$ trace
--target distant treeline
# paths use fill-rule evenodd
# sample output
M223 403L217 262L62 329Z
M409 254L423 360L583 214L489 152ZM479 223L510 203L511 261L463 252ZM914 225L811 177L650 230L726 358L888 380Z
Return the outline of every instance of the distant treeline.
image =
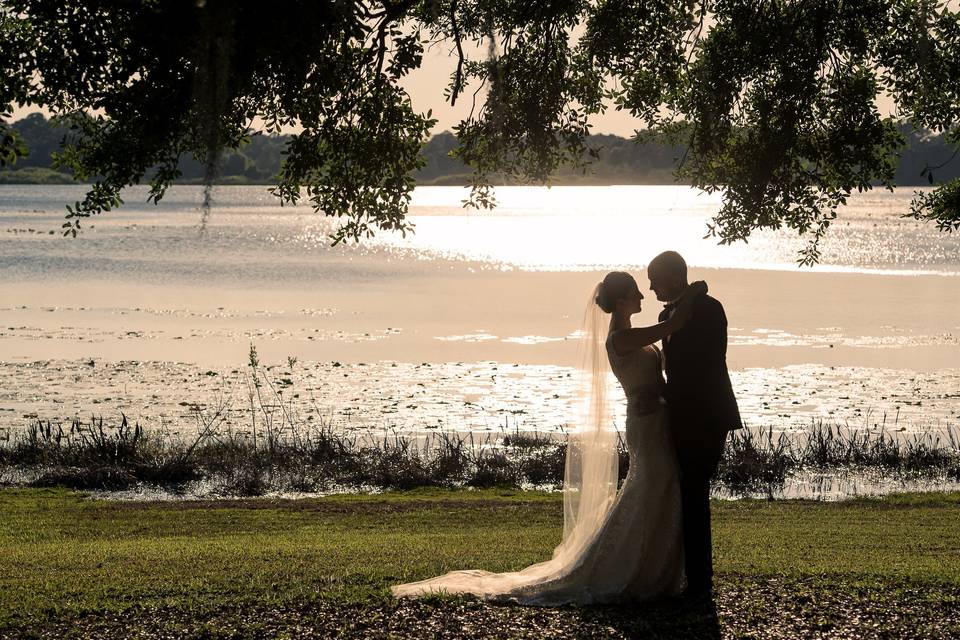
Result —
M592 135L587 142L601 151L586 174L568 168L555 176L555 182L561 184L670 184L675 182L673 171L684 149L652 142L640 143L614 135ZM72 183L70 174L51 168L51 154L57 151L68 130L53 124L40 114L32 114L12 124L29 149L29 155L18 161L14 168L0 171L0 183ZM270 184L279 170L288 136L255 135L242 148L225 152L217 182L224 184ZM926 168L939 166L953 157L955 149L945 141L942 135L915 129L905 124L900 127L907 140L896 176L898 185L928 185ZM448 154L457 146L456 137L448 131L430 138L422 152L427 164L415 175L420 185L465 185L471 170ZM202 162L185 156L180 163L183 183L200 183L205 175ZM960 177L960 156L932 172L935 183Z

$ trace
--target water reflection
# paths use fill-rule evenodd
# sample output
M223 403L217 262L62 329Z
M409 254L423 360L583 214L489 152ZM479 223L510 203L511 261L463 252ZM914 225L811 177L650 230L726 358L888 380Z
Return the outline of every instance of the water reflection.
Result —
M493 212L467 213L459 205L466 192L459 187L429 187L416 190L410 211L417 226L416 235L401 239L395 236L381 236L380 243L430 252L443 257L487 261L531 270L588 270L618 265L627 268L644 266L649 258L668 247L680 251L694 266L769 269L795 268L797 253L806 243L789 230L756 232L747 244L738 244L735 250L717 245L716 239L704 238L707 221L721 208L721 194L707 194L684 186L624 186L616 187L504 187L497 190L499 205ZM903 188L892 193L862 194L851 198L822 246L822 264L816 269L826 271L938 272L955 274L960 257L960 239L938 233L933 227L901 218L908 210L914 191Z
M124 191L125 207L92 220L84 237L69 245L115 259L128 258L116 268L127 267L135 257L140 270L154 270L178 257L185 263L198 263L216 276L215 267L245 255L244 266L308 268L320 257L328 268L331 263L376 258L375 267L382 272L386 261L409 265L418 261L477 261L494 268L537 270L580 270L642 267L651 256L668 247L682 252L693 267L795 269L797 253L806 241L789 230L755 232L748 243L729 248L704 237L707 222L721 206L720 194L706 194L684 186L502 187L497 190L499 206L491 212L466 211L461 204L468 191L460 187L423 187L415 189L409 213L417 231L406 236L383 232L362 244L330 247L328 237L338 223L314 213L308 206L283 207L261 186L218 187L206 234L199 234L201 188L185 186L172 188L158 207L145 203L147 190L141 186ZM821 271L960 274L960 236L938 232L934 226L903 219L915 191L900 188L892 193L857 194L843 209L822 245ZM66 204L83 194L83 186L0 186L0 225L7 233L0 237L0 260L9 252L13 267L29 258L39 267L48 268L52 265L39 259L48 253L62 260L67 250L58 232ZM105 260L101 269L110 270L111 262Z

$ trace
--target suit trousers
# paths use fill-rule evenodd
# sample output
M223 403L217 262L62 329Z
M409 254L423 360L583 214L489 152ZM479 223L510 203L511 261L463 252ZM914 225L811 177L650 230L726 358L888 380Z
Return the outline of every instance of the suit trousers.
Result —
M713 567L712 562L711 518L709 500L711 478L719 465L728 431L705 427L691 429L693 424L674 425L673 433L681 477L682 518L686 573L689 591L694 592L712 588Z

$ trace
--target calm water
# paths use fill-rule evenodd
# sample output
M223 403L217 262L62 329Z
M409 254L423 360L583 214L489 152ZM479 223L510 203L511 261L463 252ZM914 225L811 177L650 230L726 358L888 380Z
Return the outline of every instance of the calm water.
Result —
M693 266L794 270L797 252L804 242L788 231L764 231L732 249L703 238L709 218L719 207L719 197L675 186L574 187L506 187L497 190L499 207L490 213L462 209L465 189L457 187L421 187L415 191L410 213L417 232L404 238L386 232L359 246L330 247L327 238L334 224L305 206L281 208L263 186L217 187L214 208L205 228L200 226L201 187L174 187L158 207L145 202L146 188L128 189L122 209L92 219L85 234L74 240L59 237L65 204L82 197L84 187L0 185L0 263L6 278L21 280L72 278L125 279L148 283L254 284L268 282L277 287L316 279L351 281L397 273L426 272L445 261L476 261L487 267L554 271L643 266L649 257L668 247L680 251ZM824 242L821 271L960 274L960 234L941 234L932 226L903 219L914 190L902 188L893 193L881 191L852 198Z
M498 209L488 213L462 209L465 188L431 187L416 189L409 214L417 232L405 238L385 232L359 245L328 246L333 224L306 206L281 208L263 186L218 187L210 218L201 225L201 187L177 187L157 206L145 203L147 188L128 189L123 208L92 219L78 239L60 236L65 205L83 197L84 187L0 185L0 268L9 287L0 290L0 435L41 419L118 415L174 429L195 430L193 407L227 406L225 424L242 431L249 420L247 349L256 343L273 381L287 380L289 409L309 424L326 423L345 430L421 432L448 430L493 434L512 428L558 432L568 426L577 395L564 350L525 365L520 350L561 349L572 327L553 308L524 311L525 291L513 292L505 311L460 310L455 320L429 307L398 321L388 299L392 283L405 282L404 304L428 304L414 290L432 291L441 280L467 283L470 274L511 280L507 287L531 287L547 278L577 281L605 268L640 269L656 252L678 249L693 267L755 269L777 282L797 282L781 271L796 272L796 254L805 242L790 231L762 231L732 248L702 237L721 200L681 186L500 188ZM949 301L928 308L929 323L912 310L910 284L888 300L889 315L840 321L825 301L801 320L763 298L743 297L730 331L732 378L747 424L800 435L817 419L858 429L886 430L904 437L946 433L960 421L960 363L951 364L960 335ZM948 295L960 274L960 234L940 234L934 227L905 219L913 189L853 197L824 241L821 271L880 274L868 283L931 280ZM872 480L810 477L796 479L788 494L833 497L911 488ZM217 351L229 354L222 367L203 362L196 354ZM772 356L764 366L743 365L744 358L761 352ZM491 357L482 345L519 344ZM222 292L264 298L238 302ZM291 367L283 364L288 353L301 359ZM910 274L934 274L943 278L901 278ZM512 270L565 273L497 273ZM274 289L287 298L265 298ZM849 276L827 276L829 284ZM155 285L144 295L139 285Z
M124 207L91 220L86 231L75 239L60 236L65 204L83 197L83 186L0 186L0 263L6 283L27 285L0 304L0 428L15 428L35 419L120 412L150 422L192 425L189 407L226 394L238 408L237 423L243 423L244 368L248 346L256 343L268 365L282 364L289 353L303 360L291 375L310 400L301 410L351 428L490 430L507 424L554 432L567 422L571 410L566 351L514 370L520 350L561 348L575 322L538 325L547 312L537 308L508 328L494 324L523 313L517 304L495 318L434 319L430 309L398 326L388 304L371 311L362 305L385 294L366 284L401 275L425 290L438 281L429 277L453 265L476 270L581 271L610 267L637 268L666 247L680 250L693 266L796 271L796 252L804 242L789 232L764 232L733 248L703 238L708 219L719 208L719 199L679 186L500 188L498 209L488 213L462 209L465 188L431 187L416 189L411 209L416 235L382 234L360 245L329 247L331 223L306 206L281 208L263 186L218 187L210 219L201 226L201 187L177 187L157 206L145 203L146 187L128 190ZM884 425L926 432L957 423L960 368L924 366L924 357L958 347L957 319L933 320L935 326L862 328L836 327L837 318L815 318L814 324L786 329L788 318L749 320L771 305L759 298L738 309L741 318L730 326L731 356L772 352L774 365L756 367L730 359L740 404L751 425L795 430L819 419L861 427ZM948 286L960 273L960 234L941 234L932 226L906 220L912 189L857 196L842 213L824 244L821 271L893 274L939 274ZM205 290L291 291L292 306L222 307L202 295L181 300L182 287L204 286ZM345 291L363 298L353 308L335 309L329 299L305 299L320 283L324 291ZM130 302L122 296L142 284L158 285L166 300ZM31 284L58 284L56 301L37 302ZM505 356L492 356L471 345L520 344ZM195 356L218 348L228 356L217 367ZM104 281L125 286L94 294L83 285ZM61 304L60 294L80 290L81 303ZM403 355L392 346L405 340L414 346ZM513 273L509 278L549 276ZM439 366L421 368L423 359Z

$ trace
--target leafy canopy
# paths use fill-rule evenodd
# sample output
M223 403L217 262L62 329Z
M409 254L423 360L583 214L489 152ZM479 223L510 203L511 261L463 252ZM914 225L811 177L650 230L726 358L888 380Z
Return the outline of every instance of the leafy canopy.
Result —
M66 3L53 0L4 0L0 12L0 116L0 165L11 164L25 151L5 121L13 104L41 105L73 129L57 162L94 184L84 200L69 207L64 232L76 235L83 219L119 205L121 188L148 179L156 201L179 175L178 164L190 155L205 162L212 181L221 150L241 146L251 135L297 124L303 130L290 139L274 193L285 203L307 198L318 212L342 219L333 241L363 238L378 229L410 230L405 217L421 150L435 121L413 109L402 78L420 66L425 46L445 46L454 52L445 100L472 100L471 114L457 126L457 156L474 169L470 205L494 206L493 178L543 184L563 163L582 167L599 152L586 143L592 117L611 107L635 116L639 139L662 138L685 149L677 172L696 187L723 193L723 206L708 229L723 244L745 239L756 229L786 227L810 236L800 262L816 263L818 242L850 194L877 186L891 187L903 139L894 122L877 111L877 97L889 96L902 119L945 135L960 146L960 13L937 0L334 0L282 0L272 3L218 0L88 0ZM910 214L949 231L960 228L960 179L917 195Z

